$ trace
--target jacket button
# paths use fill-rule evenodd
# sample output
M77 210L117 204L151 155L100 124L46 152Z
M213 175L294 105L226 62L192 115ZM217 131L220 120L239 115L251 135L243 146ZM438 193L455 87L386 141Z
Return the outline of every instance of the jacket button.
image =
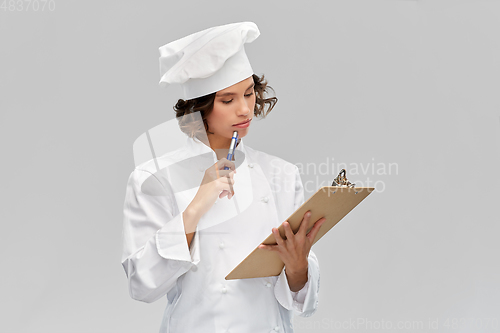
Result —
M228 288L224 287L221 289L221 293L225 294L226 292L227 294L227 289Z
M264 198L263 196L261 200L265 203L268 203L269 199L269 197L265 196Z
M266 282L266 287L270 288L272 285L272 284L268 282L267 284Z
M253 168L254 166L254 164L253 163L249 163L248 166L248 167Z
M225 245L222 241L219 245L220 250L221 249L224 249Z

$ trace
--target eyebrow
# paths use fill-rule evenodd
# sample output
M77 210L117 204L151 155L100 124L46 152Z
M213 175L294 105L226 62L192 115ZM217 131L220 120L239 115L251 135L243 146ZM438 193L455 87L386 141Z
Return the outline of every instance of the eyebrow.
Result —
M221 97L233 95L236 95L236 93L232 92L226 92L228 93L224 93L216 95L216 97ZM255 86L255 83L253 83L244 91L246 91Z

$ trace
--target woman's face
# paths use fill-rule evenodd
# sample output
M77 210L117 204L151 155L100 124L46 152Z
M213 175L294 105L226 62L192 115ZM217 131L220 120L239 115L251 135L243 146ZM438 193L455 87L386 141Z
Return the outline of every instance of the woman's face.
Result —
M253 76L217 92L214 101L213 110L207 118L208 127L209 131L215 134L208 134L212 148L216 148L213 146L226 146L232 137L233 131L237 131L240 138L244 137L248 133L250 125L254 115L254 108L256 99L254 89L254 85ZM243 122L251 120L242 126L234 126Z

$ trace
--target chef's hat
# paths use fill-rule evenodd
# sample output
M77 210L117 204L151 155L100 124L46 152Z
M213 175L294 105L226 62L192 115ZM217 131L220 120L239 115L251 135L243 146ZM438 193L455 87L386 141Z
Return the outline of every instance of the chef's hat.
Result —
M160 86L166 87L170 84L181 84L185 100L203 96L219 91L250 77L254 73L244 49L244 44L253 42L260 34L257 25L252 22L241 22L210 28L190 35L167 44L159 48L160 54Z

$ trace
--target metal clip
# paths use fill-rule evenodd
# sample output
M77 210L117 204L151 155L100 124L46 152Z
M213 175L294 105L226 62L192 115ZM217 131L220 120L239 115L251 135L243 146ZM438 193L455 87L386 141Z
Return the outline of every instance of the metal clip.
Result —
M335 186L346 187L352 188L355 187L355 184L349 182L346 176L346 170L344 169L342 169L338 175L333 181L331 186Z

